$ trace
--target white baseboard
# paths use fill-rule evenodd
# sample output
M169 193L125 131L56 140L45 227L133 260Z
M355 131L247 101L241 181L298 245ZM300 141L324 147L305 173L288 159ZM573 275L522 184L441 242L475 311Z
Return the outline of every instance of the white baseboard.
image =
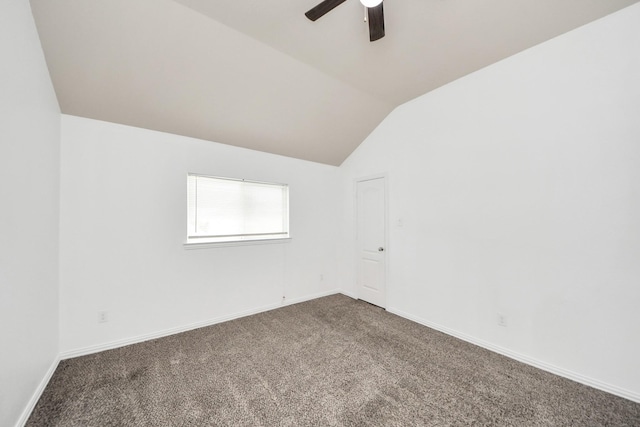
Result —
M340 293L353 299L355 299L357 300L358 298L356 294L352 292L343 290L339 290L339 294Z
M16 427L23 427L26 423L42 394L52 377L61 359L58 357L56 357L45 374L22 413L16 424Z
M594 388L640 403L640 393L621 388L583 375L539 360L477 338L423 319L393 308L387 308L387 311L407 319L481 347L535 367Z
M122 347L168 336L240 318L268 311L282 307L339 293L341 290L336 289L291 299L286 299L280 303L271 304L257 308L219 317L164 330L113 341L86 347L65 351L60 354L60 359L63 360Z
M291 299L287 299L280 305L283 306L291 305L295 304L327 296L337 294L342 292L338 289L331 289L333 290L326 291L305 296Z

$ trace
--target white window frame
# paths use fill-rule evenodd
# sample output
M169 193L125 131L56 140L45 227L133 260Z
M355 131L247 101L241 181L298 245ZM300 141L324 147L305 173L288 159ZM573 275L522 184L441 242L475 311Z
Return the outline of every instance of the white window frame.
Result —
M264 244L283 243L290 241L289 194L289 188L288 184L274 183L208 175L196 173L187 173L187 236L183 246L188 249L194 249L211 247L232 246ZM270 186L277 187L284 190L284 200L285 206L284 210L283 225L284 230L274 233L235 234L208 236L196 236L190 234L189 220L191 213L191 205L189 197L189 189L191 177L204 178L225 181L233 181L264 186ZM197 206L197 199L195 203Z

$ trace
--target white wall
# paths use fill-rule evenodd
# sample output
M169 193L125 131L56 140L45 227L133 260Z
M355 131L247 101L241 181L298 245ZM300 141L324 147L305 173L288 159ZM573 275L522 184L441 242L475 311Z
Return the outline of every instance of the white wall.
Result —
M29 6L28 1L2 1L0 5L0 242L0 404L0 425L8 426L16 423L55 362L58 352L58 221L60 122L59 110Z
M640 151L640 5L635 5L449 84L396 109L343 165L344 235L339 272L343 288L355 293L353 237L353 178L388 172L390 189L388 306L391 310L506 351L639 400L640 391ZM496 325L498 312L507 316L507 328Z
M333 167L159 132L62 115L61 235L61 348L63 355L117 342L280 304L283 294L291 301L335 290L335 229L338 198L335 194L338 172ZM288 243L187 250L182 246L186 236L186 177L188 172L290 184L292 240ZM108 311L108 323L98 323L98 311Z

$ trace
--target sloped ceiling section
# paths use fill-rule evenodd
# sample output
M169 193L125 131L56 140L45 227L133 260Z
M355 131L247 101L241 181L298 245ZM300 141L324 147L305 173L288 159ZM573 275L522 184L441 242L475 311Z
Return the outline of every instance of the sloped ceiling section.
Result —
M33 1L33 10L61 109L64 113L209 140L338 166L391 110L393 106L195 11L169 0L55 0Z
M465 75L632 4L638 0L384 0L386 36L373 44L368 41L368 26L363 22L364 10L359 0L348 0L316 22L311 22L302 15L321 0L281 0L275 1L253 0L175 0L273 47L382 100L397 106Z
M396 106L483 67L638 1L630 0L385 0L386 37L372 44L368 40L368 26L363 22L364 10L357 0L349 0L316 22L307 21L303 13L321 0L93 0L31 0L32 9L60 105L63 113L189 136L338 166Z

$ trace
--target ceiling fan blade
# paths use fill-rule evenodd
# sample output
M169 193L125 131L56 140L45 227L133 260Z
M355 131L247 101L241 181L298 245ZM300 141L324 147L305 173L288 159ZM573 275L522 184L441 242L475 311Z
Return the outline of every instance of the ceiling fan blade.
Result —
M315 21L347 0L325 0L310 10L305 13L308 19Z
M380 5L368 9L368 17L370 37L371 42L378 40L385 36L384 19L383 7L383 3L378 4Z

